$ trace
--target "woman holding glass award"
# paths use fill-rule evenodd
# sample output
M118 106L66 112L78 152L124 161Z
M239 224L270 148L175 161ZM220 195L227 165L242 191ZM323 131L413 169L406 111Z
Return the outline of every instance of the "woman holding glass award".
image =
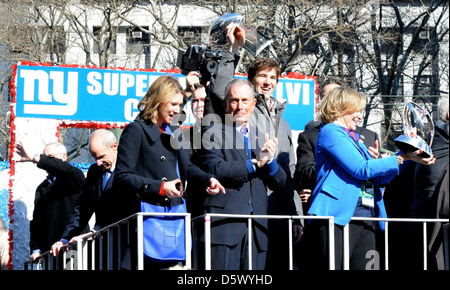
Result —
M372 256L366 257L368 251L375 251L375 234L376 224L369 221L351 221L352 217L387 217L382 196L381 186L387 183L399 173L403 163L409 160L427 165L433 164L435 160L434 155L427 158L419 157L420 151L406 153L400 152L393 156L384 156L385 158L373 159L368 150L355 133L356 126L362 119L362 111L366 105L366 100L365 96L351 89L341 88L334 88L323 99L320 110L322 125L316 144L316 164L317 170L316 181L317 185L312 195L311 206L308 214L320 216L334 216L335 247L336 269L343 269L343 230L345 225L349 224L349 247L350 269L365 269ZM312 220L305 231L305 237L312 251L311 267L328 268L328 223L321 220ZM381 222L378 226L382 231L385 225Z

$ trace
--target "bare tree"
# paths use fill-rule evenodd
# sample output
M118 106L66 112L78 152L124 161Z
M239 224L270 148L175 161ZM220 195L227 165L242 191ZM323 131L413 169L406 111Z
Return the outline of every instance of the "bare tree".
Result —
M319 82L329 76L338 76L347 80L355 88L369 95L364 124L370 125L370 117L378 113L386 134L386 142L395 137L391 131L396 109L404 102L403 95L415 95L415 101L431 104L428 108L432 112L435 99L424 96L448 94L448 49L444 49L448 44L448 0L412 1L380 0L279 0L260 1L256 0L230 1L200 0L188 1L160 1L104 0L100 1L78 0L20 0L0 2L0 22L3 28L0 32L2 75L2 107L7 112L9 108L9 97L7 87L11 72L10 66L20 60L26 60L61 64L74 61L79 64L105 67L126 64L130 67L144 66L148 68L165 69L175 67L178 51L186 49L189 44L204 45L204 37L200 37L197 43L187 38L180 25L189 30L189 26L202 29L190 31L204 34L214 19L227 13L239 13L245 16L245 25L258 28L261 32L275 41L258 56L266 56L276 59L280 65L283 73L299 71L306 75L316 76ZM138 54L131 52L121 55L117 53L120 43L117 39L130 31L139 31L149 37L139 43L142 48ZM238 72L245 73L254 57L243 50ZM138 61L141 53L146 55L145 65Z

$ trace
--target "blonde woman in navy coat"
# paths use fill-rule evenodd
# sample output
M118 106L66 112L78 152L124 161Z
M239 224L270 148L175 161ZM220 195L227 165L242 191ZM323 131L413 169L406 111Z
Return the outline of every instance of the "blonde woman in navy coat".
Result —
M309 215L324 216L335 216L335 239L336 269L340 269L342 265L342 235L343 227L349 223L350 237L350 269L365 269L373 256L367 254L375 250L375 224L363 221L350 221L352 217L386 217L386 211L384 205L380 186L387 183L398 174L404 161L409 160L426 164L433 164L435 160L433 156L429 158L421 158L417 152L411 153L404 153L377 159L373 159L365 145L358 140L358 136L354 131L357 125L362 119L362 112L366 104L365 96L351 89L341 88L335 88L326 95L321 105L320 111L323 128L322 126L316 142L316 181L317 185L313 193ZM317 240L311 243L317 247L314 252L317 256L313 256L312 263L319 263L314 266L328 268L328 251L327 224L314 219L309 226L310 241L314 236Z
M138 105L140 113L133 122L126 126L121 136L118 151L118 155L114 182L114 186L119 186L123 193L121 202L126 211L131 214L141 211L140 202L144 201L153 205L162 206L176 206L183 202L182 197L184 189L189 182L195 182L198 189L203 187L208 194L217 194L225 191L221 184L213 176L202 171L190 162L190 145L184 146L172 133L180 127L169 125L176 122L176 115L180 113L183 102L183 90L176 78L166 75L158 78L151 86Z

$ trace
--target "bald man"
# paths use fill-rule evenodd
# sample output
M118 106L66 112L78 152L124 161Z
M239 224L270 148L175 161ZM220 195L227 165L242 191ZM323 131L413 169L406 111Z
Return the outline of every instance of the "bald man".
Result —
M117 158L117 154L118 144L115 136L110 130L100 129L93 132L90 137L89 146L89 150L95 161L89 168L81 197L77 203L63 234L61 239L53 245L52 251L55 256L58 255L63 245L72 242L76 239L96 231L113 223L122 218L118 205L117 195L113 185L114 171ZM95 225L91 231L85 234L80 235L83 229L88 223L94 213L96 218Z

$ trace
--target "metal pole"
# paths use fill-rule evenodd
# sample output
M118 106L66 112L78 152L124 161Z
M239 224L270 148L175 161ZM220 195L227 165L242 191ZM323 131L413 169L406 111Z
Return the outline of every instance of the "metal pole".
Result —
M207 214L206 213L204 221L205 229L205 269L207 270L211 270L211 216Z
M252 270L252 254L253 250L252 248L253 244L252 237L252 219L250 218L248 218L248 246L249 264L249 270Z
M77 270L83 270L83 245L83 240L81 239L77 239L75 242L76 246L76 250L74 260L74 269Z
M331 270L335 270L335 242L334 223L334 218L331 218L327 221L329 221L329 269Z
M82 270L87 270L88 268L88 240L83 240L82 243Z
M192 240L191 233L191 219L190 214L187 214L185 217L185 241L186 255L186 259L185 263L187 268L190 269L192 268L191 249L191 238Z
M383 222L385 223L385 270L389 270L389 252L388 235L388 225L389 225L388 221Z
M291 218L289 219L288 220L288 224L289 242L289 270L293 270L293 242L292 231L292 227L294 223L293 219Z
M94 235L92 241L90 244L91 250L91 256L92 254L91 261L91 268L92 270L96 270L95 262L96 260L96 256L95 245L98 241L99 237L98 235Z
M343 269L345 270L349 270L350 268L349 263L350 259L349 250L349 223L345 225L343 231Z
M63 248L63 255L61 268L59 267L58 266L58 270L62 269L63 270L73 270L71 257L69 257L69 262L65 262L67 261L67 258L68 252L66 248ZM58 256L57 258L59 258ZM58 260L59 262L59 259Z
M104 257L103 253L104 253L103 249L104 243L104 233L102 233L96 237L98 237L98 251L99 249L98 255L98 259L99 261L98 266L99 270L104 270L103 267L103 261Z
M424 270L427 270L427 223L425 222L423 222L423 252L424 266Z
M113 232L112 228L109 228L107 231L107 253L107 270L112 270L113 268Z
M117 225L117 235L118 239L117 246L117 264L120 269L120 266L122 258L122 254L121 252L122 246L124 242L122 239L122 229L121 225Z
M144 262L143 243L143 218L142 214L138 213L137 218L137 264L138 262L137 269L139 270L143 270L144 268Z

